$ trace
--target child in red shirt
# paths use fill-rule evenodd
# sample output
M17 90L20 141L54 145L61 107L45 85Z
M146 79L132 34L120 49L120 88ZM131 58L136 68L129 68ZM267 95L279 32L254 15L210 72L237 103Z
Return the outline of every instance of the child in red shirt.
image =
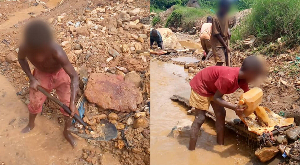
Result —
M218 144L223 145L224 143L224 134L225 120L226 112L224 107L234 110L238 116L243 114L244 109L237 105L233 105L223 100L222 96L225 94L229 94L235 92L239 88L243 89L245 93L249 90L248 85L249 82L253 81L263 74L264 68L262 63L260 59L255 56L248 56L244 61L241 68L236 67L216 66L209 67L202 70L191 80L190 84L192 89L190 99L190 105L196 109L195 115L195 119L192 125L189 148L190 150L194 150L196 145L199 130L201 126L205 120L205 115L211 103L216 117L216 122L217 140Z

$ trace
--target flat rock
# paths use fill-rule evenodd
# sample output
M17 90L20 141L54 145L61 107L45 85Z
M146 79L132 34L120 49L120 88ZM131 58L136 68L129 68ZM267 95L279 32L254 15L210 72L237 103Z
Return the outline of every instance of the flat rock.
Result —
M286 134L288 138L294 141L297 140L300 133L300 126L296 126L295 128L291 129L288 130Z
M277 146L274 146L270 147L265 147L261 149L259 149L255 151L255 155L259 158L260 161L264 163L265 162L269 161L270 160L274 157L276 156L276 155L279 151L278 147Z
M94 73L90 75L85 92L84 92L89 102L97 104L100 107L104 109L116 110L117 111L126 112L137 111L137 105L141 103L143 99L141 92L133 83L125 82L122 76L115 75L111 74L98 73Z

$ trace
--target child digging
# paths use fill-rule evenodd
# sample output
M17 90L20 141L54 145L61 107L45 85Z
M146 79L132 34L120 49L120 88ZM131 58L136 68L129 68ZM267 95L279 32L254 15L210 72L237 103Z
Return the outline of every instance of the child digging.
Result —
M202 60L209 59L211 52L210 54L211 45L210 41L212 28L212 18L213 17L209 16L207 18L207 23L204 23L201 28L200 37L201 45L204 51L204 54Z
M248 83L255 80L264 73L264 68L263 64L260 59L255 56L248 56L244 61L241 68L237 67L218 66L214 66L206 68L202 70L192 79L190 83L192 91L190 97L190 104L195 110L195 118L191 128L190 140L189 145L189 150L195 150L197 140L200 129L205 120L205 116L206 112L209 109L210 103L214 111L216 118L216 123L215 123L217 135L217 143L224 146L224 135L225 119L226 113L225 108L228 108L234 110L238 116L243 115L244 108L237 105L233 105L227 102L222 98L224 94L229 94L235 92L239 88L243 89L244 93L249 90Z
M228 13L230 9L230 2L227 1L229 0L221 0L219 4L219 10L217 14L217 17L213 18L212 23L212 27L211 42L212 50L215 60L217 66L222 66L225 61L226 65L226 66L230 66L230 61L229 52L230 54L229 41L231 36L229 28L229 20L227 16Z
M72 116L79 113L75 106L75 100L79 87L79 79L75 70L69 61L67 55L61 47L52 40L52 33L47 24L39 20L37 20L32 22L26 27L24 35L24 41L21 45L18 55L18 60L23 70L30 80L30 86L29 93L30 103L28 104L29 116L29 123L22 131L22 133L30 132L35 126L34 122L38 113L42 112L42 107L46 99L44 94L37 90L37 86L42 86L49 92L54 89L55 89L60 101L69 107L72 112L70 117L62 108L60 109L64 116L65 121L65 125L63 133L67 141L74 147L76 144L75 139L67 129L72 125ZM28 64L27 59L35 66L35 68L32 74Z

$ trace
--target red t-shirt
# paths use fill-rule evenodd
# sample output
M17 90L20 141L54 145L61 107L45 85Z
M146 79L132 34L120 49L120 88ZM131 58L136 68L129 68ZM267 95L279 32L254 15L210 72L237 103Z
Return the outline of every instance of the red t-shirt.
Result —
M215 66L214 66L210 67L208 67L202 70L190 81L190 85L193 90L197 93L202 96L209 97L213 96L218 89L222 94L229 94L234 92L239 88L243 89L245 93L249 90L248 83L244 80L238 80L238 76L240 68L238 67Z

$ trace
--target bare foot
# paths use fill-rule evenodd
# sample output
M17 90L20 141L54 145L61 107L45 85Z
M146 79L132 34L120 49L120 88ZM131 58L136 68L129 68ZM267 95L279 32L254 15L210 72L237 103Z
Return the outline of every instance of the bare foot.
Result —
M66 140L70 143L73 148L75 148L77 144L75 138L70 132L64 131L64 134L63 132L65 139L66 137Z
M35 125L32 126L28 125L24 128L23 128L21 132L23 133L27 133L31 131L35 126Z

